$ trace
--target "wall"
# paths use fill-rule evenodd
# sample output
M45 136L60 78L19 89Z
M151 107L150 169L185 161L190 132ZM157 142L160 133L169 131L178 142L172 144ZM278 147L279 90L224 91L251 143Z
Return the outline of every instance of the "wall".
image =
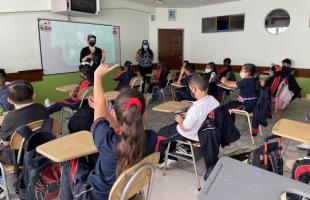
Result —
M224 57L231 57L234 65L241 65L247 62L252 62L259 66L268 66L271 62L278 63L284 58L288 57L292 58L294 62L294 66L301 68L310 68L310 57L304 52L310 52L309 21L309 14L310 0L300 0L296 1L288 0L243 0L243 1L186 9L177 9L177 21L171 23L167 19L167 9L156 9L157 18L155 23L150 23L150 37L154 47L156 47L157 41L157 28L184 28L187 36L185 36L185 51L186 58L195 63L205 63L211 61L221 64ZM221 33L201 34L201 21L203 17L208 17L233 14L239 13L245 13L245 30L241 32ZM264 24L264 20L267 14L272 10L277 8L283 8L288 11L291 17L291 23L289 29L283 34L279 36L274 36L265 31Z
M5 68L8 73L16 72L20 70L41 69L41 63L39 41L37 19L40 18L67 20L66 16L61 15L50 12L50 0L29 0L26 2L23 0L0 0L0 22L1 26L0 37L0 45L3 51L0 55L0 66ZM102 15L94 17L72 17L72 21L77 21L93 23L111 24L120 26L121 32L121 58L123 63L126 60L134 60L137 49L139 48L143 39L148 39L149 35L149 13L154 11L154 9L146 6L139 5L122 0L115 1L113 0L102 0Z

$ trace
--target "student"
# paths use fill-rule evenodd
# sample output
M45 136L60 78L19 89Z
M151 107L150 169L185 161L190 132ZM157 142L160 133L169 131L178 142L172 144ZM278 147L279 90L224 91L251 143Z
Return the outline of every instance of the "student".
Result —
M183 66L181 66L181 69L190 64L191 63L187 60L184 60L183 62Z
M164 163L165 153L168 143L172 141L179 140L191 140L198 141L198 131L210 112L219 106L218 101L214 97L207 95L208 82L207 78L201 74L194 74L189 81L189 86L190 90L194 95L194 97L198 100L193 103L193 105L187 112L184 119L180 114L176 114L175 119L176 123L167 126L158 131L158 150L160 153L160 162L159 167L163 167ZM175 161L168 158L168 165L172 165Z
M11 111L13 109L13 105L9 104L7 99L8 97L7 90L6 79L6 75L5 73L1 73L1 70L0 73L0 109L3 111L1 112L6 111Z
M190 101L194 101L196 100L191 94L188 83L190 79L194 74L195 72L195 68L192 64L188 64L183 68L182 69L179 77L177 83L185 87L180 88L176 88L172 91L174 100L179 101L186 100Z
M48 112L44 106L33 102L35 95L32 85L28 81L22 80L16 80L11 83L8 87L8 102L13 105L15 109L11 112L5 117L1 127L1 133L0 156L0 162L11 165L15 164L14 163L14 157L15 159L14 151L9 148L10 139L16 128L27 124L33 122L40 120L49 118Z
M208 95L212 95L214 98L219 99L219 90L217 86L217 81L218 81L217 77L217 73L216 66L214 62L211 62L206 65L205 72L204 74L209 81L208 94Z
M294 71L292 67L291 66L291 60L287 58L283 60L282 59L281 77L282 80L286 79L288 80L289 88L290 91L294 92L294 95L292 99L293 100L298 97L299 99L301 96L301 89L296 80L293 74Z
M84 63L79 66L80 73L82 80L79 85L75 90L70 92L69 97L68 99L64 100L57 101L56 103L48 107L49 114L59 111L65 106L70 108L74 110L78 109L80 104L81 100L78 96L80 92L84 89L93 85L92 74L90 68L89 63Z
M167 83L167 76L169 73L167 64L163 62L159 62L157 73L154 76L154 80L158 82L156 82L150 83L148 90L149 95L151 93L152 93L154 86L159 85L157 86L161 89L166 87Z
M145 110L145 100L143 95L138 91L134 89L128 89L123 91L114 102L114 107L110 113L107 107L107 101L101 79L118 65L111 67L105 64L101 64L95 72L94 83L94 101L90 100L90 105L94 107L94 122L92 126L92 131L94 143L98 149L99 155L95 168L86 176L86 180L75 181L75 188L77 188L74 199L107 200L111 189L118 176L120 176L123 172L137 163L144 157L154 152L157 139L156 134L152 131L144 131L143 118L143 114Z
M228 79L224 77L220 80L225 86L234 88L238 88L240 89L240 93L238 99L238 101L232 101L227 104L228 108L238 108L243 109L248 112L253 112L255 106L257 101L258 95L258 86L257 79L258 78L254 77L256 73L256 66L253 64L248 63L243 65L241 70L240 73L242 80L236 82L227 80Z
M232 81L236 81L236 78L232 68L230 64L231 64L231 59L229 58L225 58L223 61L223 67L224 67L222 71L219 74L219 78L222 79L220 78L225 77L228 79L226 80Z
M124 69L119 72L113 76L113 80L119 82L115 90L121 90L121 89L129 86L130 80L134 77L138 75L132 70L132 62L128 61L127 60L124 64Z

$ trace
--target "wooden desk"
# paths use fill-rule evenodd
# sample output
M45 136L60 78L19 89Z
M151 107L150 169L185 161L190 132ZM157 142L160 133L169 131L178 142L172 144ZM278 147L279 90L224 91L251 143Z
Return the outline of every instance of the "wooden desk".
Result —
M310 99L310 94L307 94L306 97L309 101Z
M310 124L305 123L287 119L281 119L274 125L272 129L272 133L279 136L290 139L300 142L305 143L310 143Z
M56 90L62 92L69 92L75 90L75 88L79 85L75 84L70 84L72 85L68 85L57 87Z
M218 82L217 86L227 90L234 91L235 91L239 88L233 88L223 85L225 84L219 83Z
M98 152L96 147L93 142L92 133L87 131L81 131L79 132L67 135L46 143L37 147L36 150L39 153L55 162L62 162L76 158L89 155Z
M120 93L119 91L107 91L109 92L105 92L105 94L110 102L111 101L112 101L116 99Z
M152 108L154 112L155 111L168 113L173 112L180 110L185 109L186 109L192 106L192 103L186 102L171 101L167 101L169 102L166 102L162 104L156 106Z
M5 117L7 116L9 112L3 112L3 114L4 115L0 116L0 126L1 126L3 122Z
M265 70L263 71L259 74L267 75L271 76L270 75L271 70Z
M172 86L180 88L185 87L187 87L176 82L173 83L171 83Z

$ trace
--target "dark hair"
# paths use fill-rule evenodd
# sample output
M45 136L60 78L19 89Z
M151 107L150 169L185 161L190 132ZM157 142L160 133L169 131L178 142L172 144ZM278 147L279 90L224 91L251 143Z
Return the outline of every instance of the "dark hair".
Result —
M169 69L168 68L168 64L167 66L166 62L163 61L159 61L159 67L162 71L162 74L163 72L166 76L168 73Z
M87 38L88 41L90 38L94 38L96 41L96 36L91 34L89 34Z
M92 74L90 69L90 65L86 64L83 65L82 63L79 67L79 71L85 76L88 77L86 78L90 80L92 79L92 75L90 74Z
M8 87L8 96L14 103L19 104L31 103L33 101L33 97L34 91L33 87L30 82L29 82L25 80L15 80L17 81L13 81Z
M188 72L193 73L195 72L195 68L193 64L189 64L185 66L185 68Z
M6 76L4 74L0 73L0 85L5 85L6 80Z
M291 60L287 58L283 60L282 59L282 63L285 63L291 65Z
M223 61L224 65L226 63L231 64L231 59L229 58L225 58Z
M189 81L189 85L194 85L199 88L199 90L203 91L207 91L209 83L209 82L208 78L205 75L198 73L196 74L195 74L191 77Z
M153 58L153 54L154 56L152 49L151 51L150 46L148 40L144 40L143 39L142 44L140 49L142 57L146 52L143 47L144 44L147 44L148 46L147 51Z
M217 71L216 66L214 62L210 62L206 65L210 66L212 71L216 73L217 73Z
M185 66L190 64L191 63L187 60L184 60L183 63L185 63Z
M247 63L243 65L244 68L246 72L250 73L251 77L252 76L256 74L256 66L254 64L250 63Z
M4 77L6 77L6 74L5 69L0 69L0 74L3 74Z
M145 110L145 99L143 95L139 91L135 89L124 89L121 93L116 99L114 103L114 107L116 115L117 120L122 127L122 138L121 142L117 146L117 151L116 149L118 159L116 173L118 177L121 173L140 161L144 157L145 141L145 137L143 121L143 114ZM142 108L140 111L137 106L133 105L129 106L128 109L124 110L124 104L131 98L136 98L141 102Z
M125 61L124 66L128 68L130 68L132 66L132 62L130 61Z

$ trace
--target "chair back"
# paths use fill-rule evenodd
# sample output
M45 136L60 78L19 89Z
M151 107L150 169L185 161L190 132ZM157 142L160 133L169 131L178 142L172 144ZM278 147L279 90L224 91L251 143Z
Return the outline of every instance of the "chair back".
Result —
M131 88L133 88L139 86L139 90L140 92L142 91L143 77L139 76L136 76L131 79L129 84Z
M83 91L82 89L78 95L78 99L79 98L81 102L80 103L79 108L80 110L83 104L83 101L87 99L88 99L89 96L93 94L93 90L94 90L93 86L89 86L91 87L84 88Z
M146 199L149 199L152 187L152 182L155 170L157 166L159 159L159 153L157 152L146 157L138 163L127 170L120 175L114 184L110 192L109 200L126 200L132 197L136 194L140 192L148 184L148 191Z

